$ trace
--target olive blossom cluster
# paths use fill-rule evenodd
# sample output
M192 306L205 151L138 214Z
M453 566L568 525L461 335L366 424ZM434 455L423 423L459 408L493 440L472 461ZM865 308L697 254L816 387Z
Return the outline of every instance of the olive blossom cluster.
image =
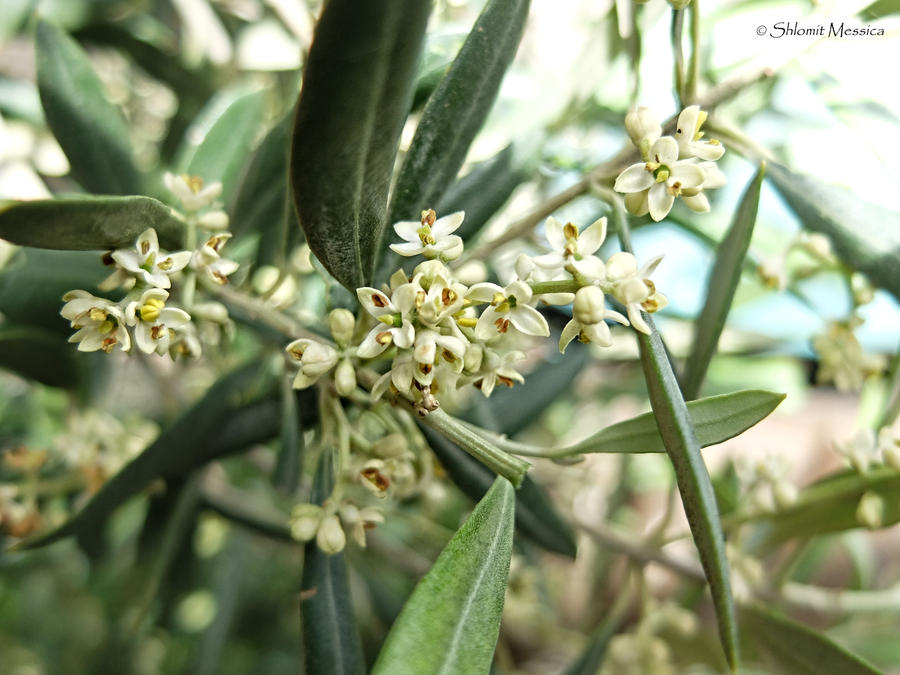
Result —
M714 162L724 155L725 147L716 139L704 140L702 128L707 116L697 105L686 107L679 115L674 136L663 136L661 123L648 108L642 107L626 115L625 125L629 136L641 153L642 161L626 168L617 178L614 187L616 191L625 194L625 205L629 212L639 216L649 214L654 221L659 221L666 217L678 196L694 212L708 212L710 207L705 191L724 186L727 180Z
M221 230L228 225L227 215L219 210L209 210L221 192L221 183L216 183L204 188L202 180L188 176L177 177L167 174L166 183L185 208L185 224L194 239L198 231L208 234L196 249L169 253L161 249L156 231L150 227L138 237L133 247L107 252L102 261L115 269L98 287L105 292L121 288L127 290L123 299L115 301L78 289L70 291L63 296L65 303L60 313L76 331L68 341L78 344L79 351L129 352L134 344L141 352L165 355L198 357L202 351L196 320L219 327L227 327L229 321L227 309L218 302L194 302L196 279L215 285L227 284L227 277L238 268L238 263L221 257L220 251L232 235ZM171 301L173 279L184 280L182 300L191 313Z

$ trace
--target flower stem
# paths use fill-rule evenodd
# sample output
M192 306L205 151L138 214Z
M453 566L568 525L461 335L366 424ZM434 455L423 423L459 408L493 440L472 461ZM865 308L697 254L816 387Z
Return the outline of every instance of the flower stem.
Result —
M696 97L697 85L699 80L700 60L700 43L701 39L700 28L700 23L699 0L693 0L690 6L691 18L691 35L692 51L687 74L687 81L685 85L685 90L684 103L692 103Z

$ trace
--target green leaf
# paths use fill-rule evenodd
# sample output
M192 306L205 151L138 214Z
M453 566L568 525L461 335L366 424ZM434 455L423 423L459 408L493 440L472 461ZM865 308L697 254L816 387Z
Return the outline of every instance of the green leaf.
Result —
M328 271L352 292L370 282L385 226L387 198L399 138L408 112L416 69L431 4L428 0L372 0L362 3L351 0L330 0L323 10L309 55L295 121L290 164L292 194L309 246Z
M762 163L758 171L745 190L730 227L716 251L716 260L708 280L706 300L695 324L693 341L684 369L682 380L682 391L685 399L690 400L698 396L710 362L715 352L741 276L744 262L750 243L756 220L761 186L765 171L765 163Z
M769 528L762 542L763 549L768 550L790 539L808 539L812 537L864 527L856 515L859 502L863 495L870 492L882 498L884 505L882 516L882 527L888 527L900 521L900 501L896 498L900 489L900 473L889 467L881 467L861 474L852 469L828 477L803 490L795 503L774 513L760 514L759 518L769 523Z
M327 673L331 675L361 675L365 673L365 666L359 633L354 616L344 553L329 555L321 551L313 539L305 547L302 587L301 614L307 673ZM334 481L333 452L327 449L321 456L311 495L311 503L321 504L330 496Z
M491 488L467 520L443 550L432 568L418 584L388 636L372 671L373 675L427 675L441 673L489 673L498 636L512 548L515 503L513 485L499 476Z
M744 390L687 402L686 407L692 427L700 447L705 447L723 442L740 434L766 417L784 400L785 395L761 390ZM647 413L609 426L574 446L565 454L570 455L595 452L614 453L637 453L664 452L666 448L653 412Z
M77 384L78 374L73 352L59 335L32 326L2 326L0 330L0 367L8 369L20 375L54 387L71 387Z
M489 0L451 66L426 105L398 179L392 202L390 222L418 219L421 209L434 207L463 164L471 142L482 126L497 96L503 77L517 50L528 14L529 0Z
M547 550L574 558L576 552L576 544L573 530L558 512L542 487L527 474L516 492L516 526L519 532ZM452 481L470 498L477 501L481 499L496 479L496 474L469 455L455 444L433 430L419 425L433 452Z
M263 110L263 92L254 92L243 96L232 103L210 129L204 139L196 149L188 165L187 171L191 175L201 177L205 183L221 181L223 185L223 198L226 203L232 203L235 197L235 190L260 126Z
M281 444L272 478L274 485L287 494L291 494L295 492L299 484L304 448L303 428L298 406L299 391L293 389L291 378L286 378L282 381L281 392L281 412L282 422L280 439Z
M848 651L823 634L784 616L779 615L760 607L746 606L741 608L741 621L759 650L771 659L771 664L778 669L774 672L786 675L819 675L823 673L830 675L870 675L882 672L858 656Z
M767 175L806 228L828 235L837 255L851 267L866 274L873 283L891 292L896 298L900 299L900 213L862 200L852 191L825 183L814 177L794 173L779 164L770 163L767 170Z
M57 529L21 543L18 548L32 548L49 544L69 536L98 529L117 507L141 491L152 481L159 478L182 477L193 469L221 456L242 450L254 443L266 441L278 433L280 418L278 402L268 400L272 395L272 382L263 365L254 361L224 376L209 389L206 394L153 442L106 483L78 513Z
M30 201L0 201L0 237L21 246L63 250L107 250L132 247L138 236L148 228L156 229L162 248L176 249L181 247L183 222L179 215L166 205L152 198L140 196L123 197L85 197Z
M717 617L720 638L726 658L733 672L737 669L739 661L738 631L730 585L729 570L721 524L712 483L700 451L701 446L665 351L660 335L648 315L647 319L652 331L650 336L638 335L641 357L649 396L661 437L673 465L682 502L710 589Z
M134 163L128 128L120 112L105 97L102 84L80 46L68 35L55 25L42 20L37 25L36 43L38 87L47 122L68 158L73 176L88 191L105 194L135 194L141 192L141 177Z

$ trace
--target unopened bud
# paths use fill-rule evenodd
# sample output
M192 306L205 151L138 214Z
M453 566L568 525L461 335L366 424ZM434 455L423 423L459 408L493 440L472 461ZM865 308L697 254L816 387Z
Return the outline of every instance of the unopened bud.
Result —
M310 504L299 504L292 509L290 527L292 537L297 540L303 542L309 541L315 537L320 525L322 512L321 506Z
M626 115L625 122L626 131L634 144L642 151L642 155L646 155L645 148L648 153L650 145L660 137L662 132L661 126L659 121L649 108L645 107L640 107L636 110L632 110Z
M377 457L384 459L401 456L407 452L408 446L405 436L399 433L393 433L385 436L372 444L371 449L371 453Z
M573 316L577 322L587 325L600 323L604 318L606 310L603 291L599 288L595 286L584 286L576 292L573 304Z
M776 505L780 508L784 509L796 502L798 495L798 491L795 485L789 481L785 480L778 480L773 487L773 495Z
M193 305L191 311L195 318L203 319L217 323L223 324L227 322L229 318L228 310L222 303L211 301L209 302L197 303Z
M336 343L342 348L347 346L351 342L355 328L355 318L352 312L346 309L339 308L331 311L328 317L330 331Z
M874 289L871 284L865 276L859 273L853 273L851 277L851 285L854 301L857 306L868 304L874 299Z
M227 229L229 222L229 217L224 211L216 210L207 213L199 217L197 222L200 227L211 230L222 230Z
M319 549L325 553L331 555L338 553L343 550L346 544L346 536L337 515L329 515L323 519L316 536L316 542Z
M352 363L349 359L342 359L337 365L334 376L335 388L338 394L343 397L350 396L356 389L357 382L355 370Z
M871 529L875 529L881 527L883 523L885 505L884 500L879 494L870 491L865 493L860 499L856 513L857 520L864 526Z

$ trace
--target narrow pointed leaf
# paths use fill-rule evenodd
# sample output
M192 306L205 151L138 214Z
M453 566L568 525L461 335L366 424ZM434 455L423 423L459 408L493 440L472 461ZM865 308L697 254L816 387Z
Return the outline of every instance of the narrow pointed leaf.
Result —
M60 335L36 327L26 326L1 326L0 331L0 368L5 368L20 375L54 387L72 387L78 382L78 372L74 356L70 347Z
M179 249L182 244L183 220L170 207L150 197L129 196L125 197L85 197L45 200L0 202L0 237L21 246L63 250L107 250L132 247L140 234L150 227L156 229L162 248Z
M900 213L862 200L850 190L825 183L809 175L797 174L778 164L769 163L767 175L807 229L828 235L837 255L850 266L866 274L873 283L891 292L896 298L900 299Z
M104 95L103 86L82 49L71 37L55 25L42 20L37 25L36 43L38 87L47 122L68 158L73 176L88 191L104 194L135 194L141 192L141 176L134 163L128 128L121 114Z
M391 630L372 671L373 675L427 675L445 673L487 673L490 669L498 636L512 548L515 503L513 486L506 480L500 476L442 552L432 568L417 586Z
M331 675L362 675L366 672L359 632L355 621L344 552L331 555L321 552L314 539L305 545L302 587L301 614L307 673L327 673ZM322 504L330 496L334 480L333 456L330 450L326 450L320 460L311 495L311 503Z
M709 586L718 622L720 640L732 671L736 671L739 661L738 630L730 584L729 571L720 519L712 483L701 454L698 438L658 332L648 315L647 319L652 331L650 336L638 335L641 357L649 396L661 437L674 468L677 482L683 505Z
M748 250L756 220L761 186L765 171L764 162L745 190L730 227L716 251L716 259L708 279L706 299L699 317L695 323L693 340L682 378L682 391L685 399L690 400L698 396L710 362L715 352L742 273L744 261Z
M516 527L520 533L545 549L571 557L576 555L576 543L572 529L559 513L542 487L527 474L516 492ZM476 501L481 499L496 479L496 474L469 455L455 444L438 433L424 426L420 427L433 452L450 478L467 496Z
M759 607L746 606L741 609L741 620L760 652L768 656L777 673L785 675L818 675L825 673L832 675L872 675L882 672L858 656L845 649L822 633L788 618Z
M274 485L289 495L295 492L299 484L304 446L303 429L298 407L298 392L294 390L290 379L284 379L281 388L281 431L280 438L281 444L272 478Z
M202 178L206 184L221 181L223 185L222 198L225 203L232 203L235 197L235 191L260 126L263 109L263 92L254 92L243 96L232 103L215 123L195 151L188 165L188 174Z
M422 209L434 207L463 164L470 145L493 105L505 72L515 56L528 13L530 0L489 0L451 66L426 105L397 182L391 209L391 222L417 219Z
M18 548L31 548L46 545L72 535L95 530L102 526L117 507L144 489L152 480L170 477L182 477L193 469L221 456L242 450L251 444L267 440L278 433L280 418L278 402L268 400L272 395L272 382L259 362L252 362L224 376L210 388L204 396L142 452L108 481L76 515L55 530L21 543Z
M308 59L295 120L290 162L290 177L294 202L309 245L323 265L339 282L352 291L370 282L385 225L388 192L400 134L408 112L416 70L431 4L428 0L372 0L362 3L351 0L329 0L322 13Z
M685 405L699 445L705 447L723 442L740 434L766 417L784 400L785 395L761 390L746 390L690 401ZM570 455L596 452L615 453L634 453L665 452L666 447L653 413L648 413L611 425L574 446Z

